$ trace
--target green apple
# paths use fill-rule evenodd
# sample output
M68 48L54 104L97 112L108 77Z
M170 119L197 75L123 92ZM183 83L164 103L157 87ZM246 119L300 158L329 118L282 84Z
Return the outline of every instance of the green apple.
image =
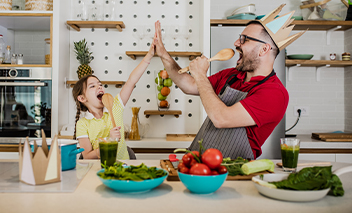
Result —
M164 96L160 93L158 93L158 99L161 101L166 99L166 96Z
M155 79L155 83L159 85L163 85L163 79L160 77L156 77Z
M158 84L157 89L160 93L161 89L165 86L162 85L159 85Z
M164 80L164 86L171 87L173 82L172 82L171 78L168 78Z

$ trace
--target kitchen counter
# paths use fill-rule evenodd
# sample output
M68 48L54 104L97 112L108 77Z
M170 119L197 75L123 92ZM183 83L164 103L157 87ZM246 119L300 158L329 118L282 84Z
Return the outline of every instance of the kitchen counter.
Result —
M84 162L95 162L83 179L77 189L72 193L0 193L0 204L1 212L50 212L54 213L71 212L155 212L176 212L178 213L187 211L192 212L233 212L236 210L243 212L315 212L350 212L352 207L352 173L348 173L344 174L340 177L346 194L342 197L327 196L320 200L313 202L287 202L271 199L260 195L251 181L226 181L221 188L212 194L202 195L190 193L180 181L174 182L166 181L158 187L148 192L140 193L118 193L104 186L95 174L100 168L99 161L81 161ZM145 160L143 163L149 166L159 166L159 161L153 160ZM333 170L342 167L347 166L352 164L338 163L332 162ZM128 164L138 165L143 161L124 161ZM275 173L282 173L282 168L275 168ZM50 183L46 186L50 187Z

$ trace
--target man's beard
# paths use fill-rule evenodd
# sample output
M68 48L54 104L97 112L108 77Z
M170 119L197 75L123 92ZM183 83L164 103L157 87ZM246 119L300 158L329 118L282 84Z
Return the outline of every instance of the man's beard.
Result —
M236 66L237 71L252 72L258 68L260 62L259 58L256 53L257 53L257 48L254 48L250 53L246 54L246 56L243 55L242 58L242 62Z

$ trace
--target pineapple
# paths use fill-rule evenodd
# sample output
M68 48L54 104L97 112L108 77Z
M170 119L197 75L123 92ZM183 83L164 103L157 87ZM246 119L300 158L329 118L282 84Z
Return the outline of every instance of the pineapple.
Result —
M74 48L76 56L78 56L75 58L79 61L80 65L78 68L77 72L78 76L79 79L86 75L88 75L92 74L92 70L90 66L88 64L91 62L92 58L91 56L92 52L89 52L89 50L87 46L87 43L84 38L83 40L76 42L74 42Z

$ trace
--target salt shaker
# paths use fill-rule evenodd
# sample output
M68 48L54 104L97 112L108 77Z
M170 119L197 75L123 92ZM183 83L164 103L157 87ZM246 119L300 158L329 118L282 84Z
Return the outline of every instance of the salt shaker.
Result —
M11 60L11 64L16 64L17 62L17 54L13 53L15 54L12 54Z
M17 64L23 64L23 54L18 54L17 59Z

